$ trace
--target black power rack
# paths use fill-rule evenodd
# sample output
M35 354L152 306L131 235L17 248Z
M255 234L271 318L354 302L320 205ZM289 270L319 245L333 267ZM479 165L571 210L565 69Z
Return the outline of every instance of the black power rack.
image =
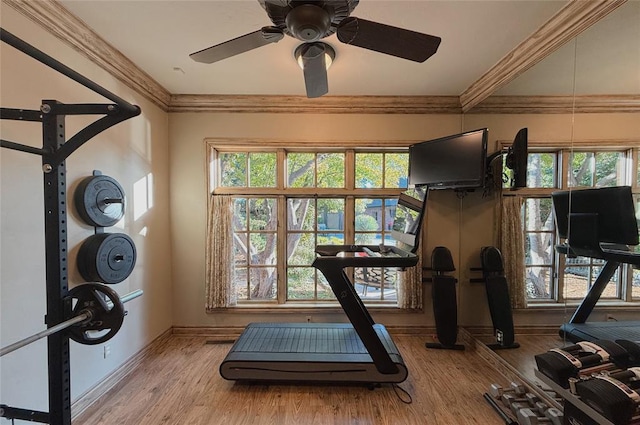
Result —
M69 318L71 307L68 291L66 172L65 160L92 137L117 124L142 113L140 108L129 103L0 27L0 40L113 102L112 104L66 104L53 100L43 100L39 110L0 108L0 119L42 122L43 144L40 148L0 139L0 147L42 156L42 169L44 180L44 204L47 310L45 321L47 327L51 328ZM68 332L57 332L48 336L48 378L49 412L42 412L12 407L4 405L0 406L0 417L60 425L71 425L70 358ZM71 115L103 115L67 140L65 134L65 117Z

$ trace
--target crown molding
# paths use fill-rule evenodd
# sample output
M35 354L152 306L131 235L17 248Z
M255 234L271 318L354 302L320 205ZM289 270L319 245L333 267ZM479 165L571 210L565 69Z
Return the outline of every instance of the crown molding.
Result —
M131 89L140 94L161 108L166 111L169 105L170 95L168 91L114 47L103 39L84 23L72 14L59 3L53 0L1 0L6 4L33 21L105 70Z
M572 0L531 35L512 50L494 65L460 95L460 103L464 112L468 111L488 97L498 89L508 83L608 14L625 3L627 0Z
M477 114L554 113L639 112L639 95L610 95L588 96L568 96L489 96L496 90L536 63L564 43L628 0L571 1L528 39L524 41L459 96L328 96L312 99L301 96L263 95L208 95L172 94L55 0L1 0L6 4L33 21L105 70L127 86L167 112L274 113L357 114L459 114L465 112Z
M310 99L304 96L260 95L195 95L179 94L171 96L169 112L216 112L239 113L285 113L352 114L458 114L462 112L457 96L325 96L318 98Z
M470 114L556 114L579 113L640 113L640 95L580 95L578 96L494 96L489 97L466 112Z

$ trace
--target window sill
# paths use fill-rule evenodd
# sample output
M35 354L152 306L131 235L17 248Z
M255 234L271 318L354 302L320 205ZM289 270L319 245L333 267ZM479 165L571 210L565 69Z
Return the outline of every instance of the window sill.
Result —
M530 302L526 308L516 309L517 310L535 310L558 311L563 311L569 309L573 312L580 304L582 300L571 300L563 303L553 302ZM605 301L599 301L593 310L608 309L623 310L630 309L637 311L640 306L640 301L627 302L619 300L609 300Z
M311 312L326 314L344 314L344 310L338 305L334 303L292 303L282 304L260 303L242 303L235 306L224 309L225 312L232 313L240 313L244 314L249 313L302 313L307 314ZM407 310L399 308L395 303L380 303L366 305L367 310L370 312L395 313L411 313L422 312L422 310Z

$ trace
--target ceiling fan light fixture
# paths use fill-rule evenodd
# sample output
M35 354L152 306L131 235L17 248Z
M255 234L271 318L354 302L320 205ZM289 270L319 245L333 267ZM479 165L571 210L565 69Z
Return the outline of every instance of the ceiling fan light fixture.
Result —
M327 71L335 59L335 52L334 48L330 45L326 43L322 42L316 42L314 43L305 43L301 44L296 48L294 52L294 56L297 62L301 69L304 69L303 57L303 53L314 45L324 49L325 63Z

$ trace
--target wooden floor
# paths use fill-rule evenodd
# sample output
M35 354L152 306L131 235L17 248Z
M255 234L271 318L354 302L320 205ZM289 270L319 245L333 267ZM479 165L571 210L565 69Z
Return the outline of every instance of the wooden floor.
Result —
M400 385L411 395L413 402L406 405L390 385L373 390L358 386L332 386L243 384L224 380L218 373L218 366L230 348L231 344L207 344L207 337L188 337L172 335L158 344L140 366L113 389L73 421L74 425L120 424L145 425L172 424L224 424L295 425L320 424L504 424L482 397L493 382L508 386L508 381L494 369L471 348L464 351L428 350L424 347L425 337L394 337L409 370L409 379ZM517 364L530 369L531 363L527 359L547 349L546 342L538 340L529 344L520 338L523 349L504 351Z

